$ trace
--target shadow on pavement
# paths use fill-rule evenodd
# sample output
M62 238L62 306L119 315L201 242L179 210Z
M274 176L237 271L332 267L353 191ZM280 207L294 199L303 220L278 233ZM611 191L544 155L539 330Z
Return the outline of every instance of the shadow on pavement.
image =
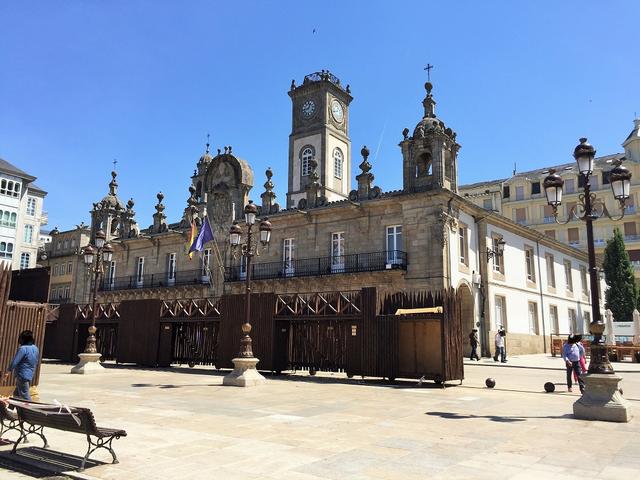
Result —
M522 422L528 419L572 419L574 418L572 414L567 414L556 416L551 415L549 416L511 416L489 415L460 414L452 412L426 412L425 415L436 416L447 419L488 419L495 422L504 423L509 423Z
M27 447L18 449L14 455L7 450L0 452L0 468L16 472L36 478L51 480L61 480L70 478L63 472L76 471L81 467L82 457L77 456L38 447ZM85 465L85 470L105 463L89 459Z

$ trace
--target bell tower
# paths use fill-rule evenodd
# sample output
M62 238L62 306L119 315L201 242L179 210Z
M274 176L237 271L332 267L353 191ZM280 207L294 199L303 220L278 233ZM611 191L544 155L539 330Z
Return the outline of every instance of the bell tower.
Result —
M289 138L289 156L287 208L297 207L300 200L306 198L307 188L312 182L314 161L320 189L318 195L325 201L334 201L348 198L350 187L351 165L351 144L348 134L349 106L353 98L350 94L350 87L343 88L339 79L328 71L323 70L306 76L299 87L292 81L289 95L292 101L292 131Z
M424 115L414 129L413 136L409 136L409 129L405 128L403 132L403 139L400 143L403 159L403 189L408 192L444 188L457 193L457 156L460 146L456 140L456 133L441 120L436 117L435 110L436 103L432 94L433 85L428 81L425 85L426 96L423 101Z

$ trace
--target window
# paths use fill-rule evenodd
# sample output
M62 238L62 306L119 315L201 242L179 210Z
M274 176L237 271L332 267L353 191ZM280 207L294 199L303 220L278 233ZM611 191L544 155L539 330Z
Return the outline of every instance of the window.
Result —
M343 272L345 259L344 254L344 244L345 240L344 236L344 232L332 232L331 247L331 266L332 272Z
M502 296L495 296L495 324L494 326L497 331L501 326L506 330L507 325L506 308L506 298Z
M583 188L584 184L584 176L580 174L579 176L578 174L578 188Z
M310 162L315 156L315 152L312 146L305 146L302 150L300 155L301 163L301 171L303 176L307 176L311 173L311 169Z
M116 273L116 263L115 261L111 261L108 268L108 281L109 289L114 289L115 285Z
M578 333L577 328L577 319L576 310L569 307L568 312L568 317L569 323L570 333L574 333L572 334Z
M599 186L598 185L598 177L594 175L590 177L590 180L591 190L598 190Z
M210 265L211 249L204 249L202 255L201 274L204 281L209 281Z
M336 147L333 151L334 169L334 177L340 179L342 178L343 166L343 154L340 149Z
M572 269L570 261L564 261L565 283L566 290L573 293Z
M63 247L65 250L69 248L69 239L66 239L65 238Z
M559 330L558 313L557 306L553 305L550 305L550 309L549 313L551 325L552 333L556 334L560 334Z
M0 258L2 258L11 259L13 255L13 247L14 247L13 243L7 242L0 242Z
M54 264L53 269L53 271L52 276L56 276L59 275L59 264Z
M67 265L67 274L72 274L73 270L73 262L68 262Z
M70 286L65 286L64 291L64 297L65 299L69 299L70 297Z
M18 182L8 181L4 179L0 181L0 194L13 197L19 197L21 188L21 184Z
M514 219L516 223L521 224L526 224L526 208L516 208L515 211L515 217Z
M29 268L30 258L30 254L28 253L22 253L20 257L20 270Z
M625 203L625 212L628 213L635 213L635 207L634 198L631 194Z
M11 228L15 228L16 226L17 214L8 211L4 211L0 210L0 226Z
M240 279L244 279L246 278L247 270L247 257L245 256L241 256L240 263L239 273L240 275Z
M468 239L468 230L466 226L462 225L458 228L459 240L459 259L460 263L468 266L469 262Z
M33 239L33 226L31 225L25 225L24 228L24 234L23 239L25 243L31 244Z
M602 174L602 184L605 185L610 183L610 171L603 171Z
M483 208L487 210L492 210L493 208L493 200L490 198L483 200Z
M556 234L555 230L546 230L545 229L544 234L550 238L555 239L556 239Z
M554 223L555 221L554 215L553 213L553 209L554 208L549 205L544 205L543 208L543 222L547 224L550 223Z
M542 193L541 192L541 186L539 181L537 182L532 182L531 187L531 194L533 195Z
M531 282L535 283L536 279L535 270L534 256L534 252L532 247L525 247L525 254L526 270L527 280Z
M175 284L176 272L176 253L169 253L167 256L167 284L171 285Z
M516 200L523 200L524 198L524 186L516 186Z
M637 235L636 224L635 222L624 222L624 232L625 240L634 240Z
M568 231L568 241L569 245L578 245L580 242L579 233L579 229L577 228L569 228Z
M287 238L283 240L283 267L284 275L289 276L293 275L295 271L294 262L295 240L294 238Z
M547 283L548 287L555 288L556 286L555 275L554 256L547 253L546 257L547 277Z
M588 297L589 295L589 286L587 276L587 269L583 264L580 268L581 283L582 291L583 296Z
M503 186L503 198L510 198L510 186L506 185L507 186Z
M387 256L387 264L400 264L402 260L403 242L402 226L400 225L386 227L386 234Z
M572 221L576 218L578 213L576 208L577 204L577 202L567 202L566 205L566 213L568 219L569 217Z
M57 288L52 288L51 290L50 297L50 301L54 300L56 298L57 292Z
M144 284L144 257L138 257L136 267L136 284L138 288L142 287Z
M493 271L499 273L504 273L504 255L493 255L492 259L493 261ZM492 237L492 248L493 252L498 252L499 250L498 244L502 237Z
M571 178L572 179L565 179L564 187L565 193L574 193L575 191L575 179Z
M26 214L29 216L35 216L36 208L36 199L28 196L26 210Z
M528 306L529 328L530 334L538 335L538 317L537 302L528 302Z

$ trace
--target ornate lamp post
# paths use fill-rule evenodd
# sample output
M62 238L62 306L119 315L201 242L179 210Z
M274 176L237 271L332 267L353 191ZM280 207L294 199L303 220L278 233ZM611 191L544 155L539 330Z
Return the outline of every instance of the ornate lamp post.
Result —
M495 257L502 257L504 253L504 250L506 243L501 237L495 244L495 250L488 248L487 249L487 262L491 259Z
M613 421L630 421L630 416L627 403L618 391L618 383L621 379L615 375L609 360L603 337L605 326L601 315L599 294L598 269L596 263L593 233L593 221L605 215L615 221L622 219L625 213L625 204L630 194L631 172L621 165L621 159L614 162L614 167L610 172L610 182L614 198L618 201L621 212L616 218L610 214L604 202L591 192L590 177L593 172L595 153L594 147L588 143L586 138L581 138L580 143L573 151L583 183L583 190L576 205L571 208L565 221L558 220L558 209L562 201L563 180L552 168L543 183L548 204L553 208L553 214L556 222L565 225L575 217L585 222L587 234L587 239L592 317L590 332L593 336L588 374L584 376L585 384L585 391L581 398L574 403L574 415L579 418Z
M223 385L241 386L245 387L258 385L265 382L265 378L257 371L256 366L259 360L253 356L252 348L250 315L251 299L251 262L253 257L259 254L259 244L255 242L253 229L257 219L258 209L251 199L244 209L245 223L247 227L246 242L241 243L243 231L238 222L234 222L229 233L229 239L234 255L240 250L240 256L245 259L246 274L245 279L245 315L240 343L241 347L237 358L233 358L234 367L233 371L223 378ZM270 243L272 226L266 216L259 224L259 242L264 247Z
M104 263L112 262L113 248L109 243L105 243L106 239L106 233L102 230L97 231L95 237L95 246L90 244L83 248L82 254L89 276L93 275L91 286L91 324L88 330L88 335L84 352L79 354L80 362L71 369L71 373L82 374L101 372L105 369L100 365L100 360L101 354L97 352L95 334L97 330L95 324L96 320L97 300L97 293L102 275L104 274Z

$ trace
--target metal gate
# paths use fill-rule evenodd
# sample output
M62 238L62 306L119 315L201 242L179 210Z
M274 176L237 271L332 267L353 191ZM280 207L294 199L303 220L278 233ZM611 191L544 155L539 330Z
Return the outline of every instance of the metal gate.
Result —
M296 370L325 371L348 371L347 351L354 323L351 319L330 318L310 319L290 319L286 321L281 320L277 322L276 328L286 342L286 360L287 368Z
M184 322L172 322L172 363L187 364L191 367L197 365L215 365L217 360L217 353L219 341L219 329L220 325L219 321L184 321Z

